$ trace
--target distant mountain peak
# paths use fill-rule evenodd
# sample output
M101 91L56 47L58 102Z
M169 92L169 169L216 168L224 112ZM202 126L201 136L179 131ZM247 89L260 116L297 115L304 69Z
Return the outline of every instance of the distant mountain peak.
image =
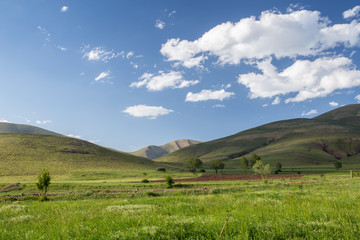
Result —
M181 140L176 140L165 144L160 146L152 145L143 148L137 151L131 153L134 155L148 158L149 159L153 159L161 157L165 155L173 152L186 147L200 143L199 141L188 139L179 139Z

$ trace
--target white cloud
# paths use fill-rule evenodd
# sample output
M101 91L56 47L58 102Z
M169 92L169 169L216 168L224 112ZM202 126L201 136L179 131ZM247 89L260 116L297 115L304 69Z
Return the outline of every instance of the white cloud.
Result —
M62 51L67 51L67 48L64 47L59 45L56 45L56 48L61 50Z
M155 27L160 29L164 29L165 25L166 25L165 22L162 21L158 19L157 21L156 19Z
M185 101L188 102L194 102L212 100L218 100L222 101L227 98L231 97L231 96L236 94L232 92L227 92L223 89L215 91L209 90L205 90L205 89L198 93L195 93L189 92L186 97Z
M45 40L48 42L50 42L51 39L50 38L51 34L49 33L48 32L45 27L39 26L37 26L37 30L38 29L43 33L41 34L45 35Z
M98 82L103 82L101 83L108 82L105 80L110 79L111 79L110 73L111 74L110 70L109 70L105 72L101 72L94 80Z
M304 112L300 115L303 116L307 116L316 114L319 112L315 109L313 109L308 112Z
M145 73L138 79L141 81L131 83L130 87L134 87L139 88L144 86L150 91L160 91L166 88L184 88L199 83L199 81L197 80L185 80L183 77L181 72L173 71L166 73L160 70L158 75L154 75L150 73Z
M61 12L66 12L67 11L69 7L67 6L62 6L61 8Z
M48 124L53 122L50 120L44 120L42 121L38 120L37 119L36 124L41 125L43 125Z
M3 123L9 123L11 122L3 118L0 118L0 122Z
M82 50L83 54L84 53L83 57L90 61L97 61L106 62L112 59L119 57L123 53L117 53L113 50L108 51L101 47L95 47L90 50L89 51L89 46L85 46Z
M230 22L226 22L216 26L194 41L175 39L169 39L162 47L160 51L163 56L167 57L167 61L173 61L186 67L201 67L202 63L206 60L208 55L217 57L218 64L239 64L241 60L254 59L262 59L266 57L273 56L277 58L303 56L313 56L340 45L347 47L352 47L360 44L360 22L354 21L347 24L337 24L331 25L329 20L321 16L320 12L316 11L300 10L285 14L268 11L262 12L259 18L254 17L244 18L235 23Z
M69 134L67 136L72 138L76 138L79 139L82 137L79 135Z
M280 104L281 100L282 99L278 96L273 100L272 105L275 105Z
M314 61L302 60L298 60L292 65L278 73L274 65L271 64L271 59L257 62L257 67L262 73L257 73L239 74L238 83L242 84L250 89L249 98L270 98L279 95L283 95L291 93L298 93L295 97L289 98L285 100L286 103L291 102L298 102L318 97L324 97L336 90L360 86L360 71L355 69L350 59L343 57L328 58L324 57Z
M215 108L225 108L225 105L220 104L216 104L211 107Z
M127 60L128 59L131 58L134 54L134 52L133 51L129 51L126 55Z
M269 105L267 104L263 104L262 107L267 107Z
M354 99L358 101L360 104L360 95L357 95Z
M345 19L354 17L358 15L360 11L360 6L358 5L359 6L355 6L354 8L347 10L343 12L343 16Z
M329 105L333 107L337 107L339 104L339 103L332 101L333 102L329 102Z
M175 111L168 109L167 109L161 106L156 106L138 105L133 105L135 106L128 107L122 112L127 113L135 117L146 117L152 119L156 119L158 116L165 115Z

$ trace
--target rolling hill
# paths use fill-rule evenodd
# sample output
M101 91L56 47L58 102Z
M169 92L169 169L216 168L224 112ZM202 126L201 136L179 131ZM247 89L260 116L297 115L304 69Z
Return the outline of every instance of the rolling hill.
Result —
M15 133L32 134L49 135L53 135L60 136L60 134L50 131L37 127L29 125L17 124L2 122L0 122L0 133Z
M174 152L157 159L155 161L180 163L184 162L187 158L197 156L206 163L216 159L227 162L231 165L236 165L241 156L249 156L254 153L260 155L265 162L269 163L273 166L278 162L282 162L283 166L294 167L312 167L329 166L335 161L340 160L344 163L349 164L360 164L360 104L354 104L339 108L311 119L304 118L287 120L270 123L219 139L194 145Z
M187 139L182 139L180 140L172 141L172 142L159 146L152 145L150 146L145 147L137 151L133 152L130 153L137 156L145 157L149 159L153 159L161 157L165 155L173 152L186 147L200 143L201 142L193 140Z
M68 137L39 128L25 125L9 124L1 124L0 129L2 133L0 133L0 178L5 179L7 177L26 176L36 176L43 168L47 168L53 175L64 176L68 179L76 179L80 180L87 179L107 179L117 177L119 171L153 171L162 164L155 163L148 159L141 157L134 156L130 154L105 148L82 140Z

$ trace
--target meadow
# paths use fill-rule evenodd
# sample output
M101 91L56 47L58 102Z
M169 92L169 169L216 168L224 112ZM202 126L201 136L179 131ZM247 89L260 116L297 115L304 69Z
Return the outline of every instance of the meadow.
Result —
M175 187L169 189L162 183L90 182L55 182L50 185L49 194L64 194L50 197L50 201L44 202L38 201L38 197L30 195L37 192L34 183L20 184L21 189L14 189L0 192L0 239L360 239L360 178L356 177L350 179L348 174L340 173L307 175L300 179L217 182L193 182L175 183ZM228 217L228 221L221 238L218 237ZM15 195L8 198L4 195ZM15 196L21 194L25 195L22 197Z

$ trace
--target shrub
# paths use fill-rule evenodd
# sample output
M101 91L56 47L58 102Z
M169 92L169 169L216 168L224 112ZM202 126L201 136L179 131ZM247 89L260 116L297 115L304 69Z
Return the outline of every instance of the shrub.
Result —
M174 183L174 181L172 177L170 176L166 176L165 179L165 183L167 184L167 188L172 188Z
M206 170L202 169L199 171L204 173L205 171Z
M147 195L145 196L152 197L156 197L161 196L159 194L154 192L149 191L145 193Z
M39 201L43 202L44 201L49 201L49 198L45 195L43 195L39 197Z
M159 168L157 168L156 171L162 172L166 172L166 169L161 167Z
M151 182L147 179L144 179L140 182L144 183L148 183Z

